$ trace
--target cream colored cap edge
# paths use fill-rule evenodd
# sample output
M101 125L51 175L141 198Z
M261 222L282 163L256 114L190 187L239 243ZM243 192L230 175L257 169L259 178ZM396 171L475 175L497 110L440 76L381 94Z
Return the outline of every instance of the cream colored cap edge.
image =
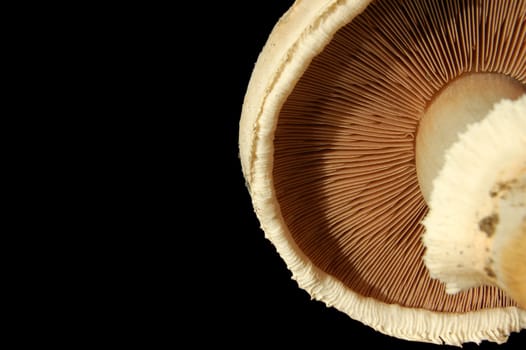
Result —
M506 341L511 332L517 332L526 327L526 312L514 307L484 310L464 314L442 313L387 304L355 293L338 280L320 270L312 264L295 243L282 217L275 193L272 173L273 165L273 139L280 109L297 82L315 56L325 47L337 30L361 13L371 1L367 0L342 1L334 0L298 0L275 26L255 65L244 101L240 123L239 148L243 172L252 200L253 205L266 237L272 242L292 273L294 280L314 298L347 314L351 317L385 334L402 339L460 346L464 342L479 342L486 340L502 343Z

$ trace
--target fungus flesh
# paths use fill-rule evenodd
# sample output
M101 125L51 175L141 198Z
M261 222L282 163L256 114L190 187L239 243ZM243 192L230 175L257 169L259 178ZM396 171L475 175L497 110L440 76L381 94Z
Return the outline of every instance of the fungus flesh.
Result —
M424 262L423 224L435 179L445 160L431 153L444 154L468 124L478 121L501 99L516 99L526 91L526 1L485 1L481 0L451 1L378 1L311 1L312 12L305 1L298 1L278 24L258 62L244 105L240 127L240 152L243 170L255 208L265 234L274 244L300 286L312 296L387 334L406 339L459 345L463 342L489 340L504 343L510 332L526 328L526 312L497 285L487 284L449 294L444 284L431 276ZM466 94L461 107L469 110L479 108L477 113L461 113L462 119L448 118L446 95ZM437 127L449 130L448 123L456 124L452 132L438 139L432 130ZM298 25L291 34L280 36L280 29L291 27L296 18ZM487 91L489 96L483 105L474 101ZM280 48L279 38L288 46Z

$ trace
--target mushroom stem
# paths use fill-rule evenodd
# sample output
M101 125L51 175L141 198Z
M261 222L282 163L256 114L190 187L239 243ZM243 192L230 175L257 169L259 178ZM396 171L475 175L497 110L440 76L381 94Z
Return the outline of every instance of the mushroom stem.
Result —
M458 136L458 140L443 153L444 165L432 183L432 189L428 199L429 212L423 222L426 229L423 239L426 250L424 261L432 277L444 281L448 294L485 284L499 286L509 294L521 307L526 309L526 94L515 101L502 100L482 119L467 126L466 131Z

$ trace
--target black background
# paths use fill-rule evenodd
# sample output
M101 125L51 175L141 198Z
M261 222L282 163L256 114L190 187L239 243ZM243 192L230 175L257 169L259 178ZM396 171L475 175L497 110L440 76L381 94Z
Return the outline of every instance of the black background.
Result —
M256 59L275 23L294 1L291 0L251 0L238 3L221 2L208 8L208 15L214 19L207 23L203 40L199 45L205 46L206 59L211 70L201 77L198 88L210 98L205 108L208 149L205 169L194 175L203 184L208 184L195 204L195 209L205 211L214 215L198 219L194 224L206 231L200 246L207 249L192 249L196 264L201 261L206 267L198 268L193 274L199 285L189 298L197 301L192 308L191 328L199 329L202 337L218 344L255 346L259 344L280 346L284 345L303 346L323 341L329 349L333 343L343 348L388 347L411 349L457 349L453 347L401 340L381 334L340 312L314 300L293 281L290 273L270 242L266 240L253 211L248 191L245 187L238 155L238 125L244 96ZM511 349L526 345L526 332L513 333L505 345L484 342L480 345L469 343L463 346L467 349Z

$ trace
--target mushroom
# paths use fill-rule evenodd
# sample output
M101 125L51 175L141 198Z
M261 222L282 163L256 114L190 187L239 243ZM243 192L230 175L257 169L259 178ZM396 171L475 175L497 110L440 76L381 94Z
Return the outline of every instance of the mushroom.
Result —
M239 147L242 169L257 217L266 237L272 242L299 285L314 298L387 335L409 340L456 345L486 340L501 343L526 326L524 303L524 216L524 156L526 71L526 1L485 1L297 0L274 28L257 61L247 89L240 122Z

